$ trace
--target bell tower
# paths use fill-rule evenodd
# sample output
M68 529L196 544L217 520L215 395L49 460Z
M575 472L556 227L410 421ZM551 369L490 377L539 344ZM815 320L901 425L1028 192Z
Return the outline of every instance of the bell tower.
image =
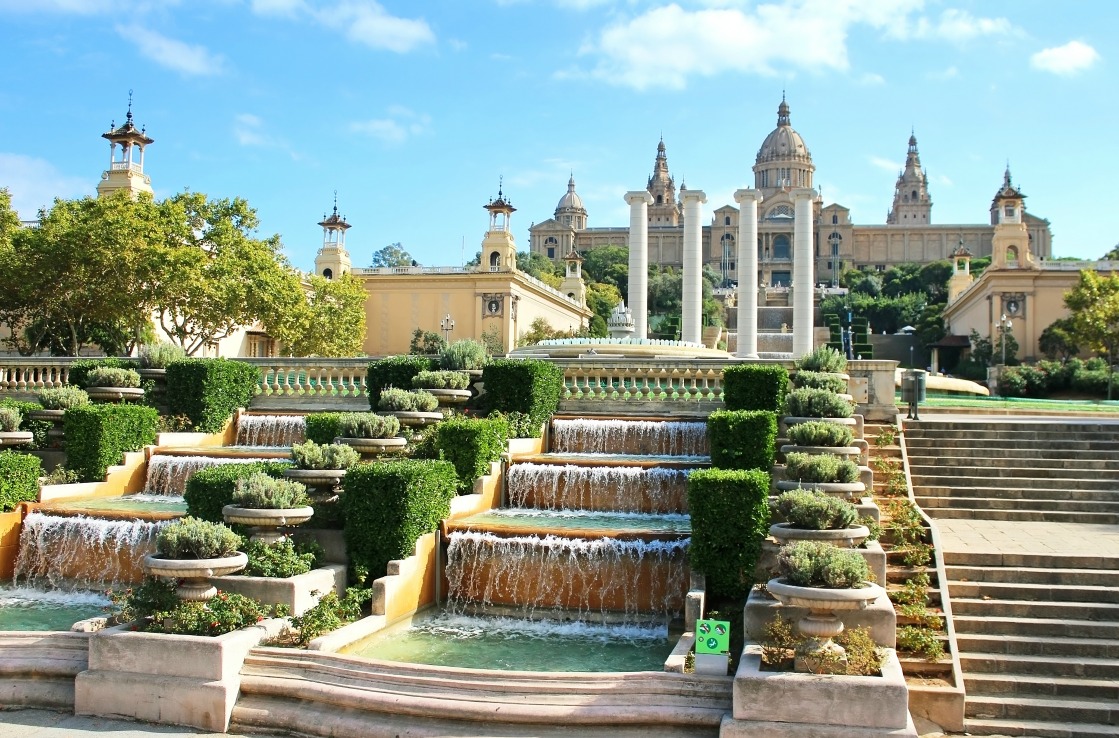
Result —
M1029 242L1030 236L1025 223L1024 201L1025 197L1018 188L1013 186L1009 166L1005 169L1003 185L992 200L991 215L994 232L992 239L992 260L991 267L997 269L1013 269L1018 268L1035 269L1039 268L1030 251Z
M101 135L110 142L110 166L103 174L96 189L99 197L105 197L120 191L126 191L134 199L141 193L153 194L150 177L144 173L144 149L155 140L146 135L146 128L136 129L131 108L132 93L130 89L126 122L119 127L115 127L115 122L111 123L110 130Z
M657 226L678 226L680 221L680 208L677 200L674 179L670 174L668 168L665 144L662 137L658 144L653 173L648 181L647 190L653 198L652 203L648 207L648 220L650 225Z
M562 292L581 306L586 307L586 286L581 271L583 258L572 248L564 259L565 265L565 275L560 288Z
M970 273L970 261L973 254L964 246L962 238L958 247L952 254L952 272L948 284L948 304L953 303L959 295L974 282L974 278Z
M931 210L932 202L929 195L927 174L922 170L915 136L911 131L905 166L896 183L893 205L887 217L887 225L928 225L931 221Z
M482 243L482 255L478 271L511 271L516 269L516 245L509 225L511 216L516 209L504 197L500 181L497 198L489 201L484 207L490 214L490 224Z
M323 228L323 243L316 255L315 262L315 273L328 279L332 279L352 271L351 260L345 245L345 233L352 226L339 214L337 204L337 191L335 193L333 213L329 216L324 215L324 219L317 224Z

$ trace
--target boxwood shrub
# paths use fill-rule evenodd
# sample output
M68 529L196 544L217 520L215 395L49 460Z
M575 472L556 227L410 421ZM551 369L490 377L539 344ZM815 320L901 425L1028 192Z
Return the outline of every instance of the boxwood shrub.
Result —
M419 537L436 529L440 520L449 515L451 499L456 496L457 476L453 465L445 461L406 459L357 466L346 474L340 499L344 520L344 535L352 568L367 570L371 580L385 575L388 562L410 556Z
M724 404L727 410L747 410L780 411L784 403L785 396L788 390L789 376L788 371L782 366L774 364L738 364L724 368L723 376L723 392Z
M840 394L848 394L848 382L841 374L804 370L798 370L791 378L793 385L798 388L810 388L821 389Z
M208 433L216 433L222 429L238 408L247 407L256 393L259 381L259 371L253 366L242 362L217 358L193 358L172 362L167 369L167 398L171 415L185 415L190 418L195 430Z
M67 459L67 467L77 473L82 482L103 481L108 466L120 464L124 453L137 450L155 441L158 418L158 412L152 407L124 404L100 404L66 409L64 416L64 429Z
M849 401L832 392L826 390L810 388L799 388L790 392L786 399L786 411L789 416L819 418L848 418L853 415L854 407Z
M773 465L777 432L777 414L771 411L721 410L710 414L707 421L707 431L713 467L723 469L756 469L768 472Z
M305 415L305 439L320 444L331 444L335 438L341 435L339 431L342 414L337 412L322 412Z
M237 482L257 473L264 473L272 477L281 478L284 471L291 466L285 462L256 462L244 464L223 464L204 468L196 472L188 479L184 495L187 506L187 515L212 522L223 522L222 508L233 502L234 492Z
M32 502L37 500L39 490L38 479L42 474L40 459L32 455L8 450L0 453L0 512L11 512L22 502Z
M377 410L382 390L388 387L407 389L412 387L412 380L417 374L438 369L438 362L430 357L411 355L400 355L378 360L368 364L366 382L371 410Z
M532 423L532 437L539 437L542 424L555 412L562 396L564 384L563 370L555 364L539 360L496 359L486 365L483 371L483 379L487 412L497 411L503 413L518 412L528 414Z
M93 369L102 368L117 368L133 370L139 370L139 361L110 357L91 359L80 359L71 363L68 373L68 384L84 388L87 384L88 375Z
M693 569L705 574L708 595L717 598L743 599L752 587L754 572L769 525L768 495L770 486L770 474L757 470L700 469L692 472L688 479L688 502L691 518L692 534L689 557Z
M436 445L443 459L452 463L456 469L459 494L469 494L473 488L474 480L489 472L490 463L498 460L505 449L509 431L508 424L500 418L470 418L454 417L440 423L435 427Z

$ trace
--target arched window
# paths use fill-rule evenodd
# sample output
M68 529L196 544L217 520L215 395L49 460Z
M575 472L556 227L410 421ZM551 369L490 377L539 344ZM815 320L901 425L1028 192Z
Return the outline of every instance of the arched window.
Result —
M834 225L838 224L838 215L833 213L831 222Z
M773 238L773 249L772 253L774 259L784 259L786 260L790 258L790 242L788 236L784 235L779 235Z
M795 217L791 206L787 204L781 204L772 208L766 213L766 219L785 218L790 218Z
M663 195L657 195L656 202L659 206L663 204Z
M724 226L730 226L731 224L731 217L729 216L725 216Z
M913 200L917 200L918 199L918 195L917 191L912 191L912 192L911 196Z
M322 276L327 279L332 279L332 270L329 268L324 268Z
M490 253L489 261L490 269L494 269L500 266L500 255L498 251L494 251Z

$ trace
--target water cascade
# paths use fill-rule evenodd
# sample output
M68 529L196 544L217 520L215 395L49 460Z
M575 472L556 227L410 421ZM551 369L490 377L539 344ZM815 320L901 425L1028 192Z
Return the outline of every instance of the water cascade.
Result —
M15 567L15 583L40 587L63 588L102 588L137 581L142 578L141 561L144 555L153 552L157 530L164 523L142 520L112 520L80 516L56 516L31 511L24 520L19 542L19 552Z
M179 456L156 454L149 457L147 469L147 478L145 489L148 493L158 495L183 495L190 476L200 469L216 465L261 462L268 461L272 459L258 458L192 456Z
M265 446L284 447L305 441L305 418L301 415L258 415L242 414L238 420L236 444L246 446Z
M584 466L572 464L517 463L509 467L507 475L509 505L514 507L556 510L583 509L646 513L668 513L687 510L686 487L689 470L659 467L647 468L628 466Z
M555 419L552 426L551 451L559 453L606 454L668 456L704 456L708 454L706 423L697 421L637 421L615 420Z

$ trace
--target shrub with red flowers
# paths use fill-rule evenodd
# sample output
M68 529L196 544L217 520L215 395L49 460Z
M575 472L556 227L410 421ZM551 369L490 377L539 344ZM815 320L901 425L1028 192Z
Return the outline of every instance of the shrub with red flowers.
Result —
M273 614L273 609L253 599L234 593L220 591L210 600L203 602L179 600L174 593L174 584L148 577L141 585L112 595L115 622L134 622L137 629L152 632L186 635L219 636L254 624Z

